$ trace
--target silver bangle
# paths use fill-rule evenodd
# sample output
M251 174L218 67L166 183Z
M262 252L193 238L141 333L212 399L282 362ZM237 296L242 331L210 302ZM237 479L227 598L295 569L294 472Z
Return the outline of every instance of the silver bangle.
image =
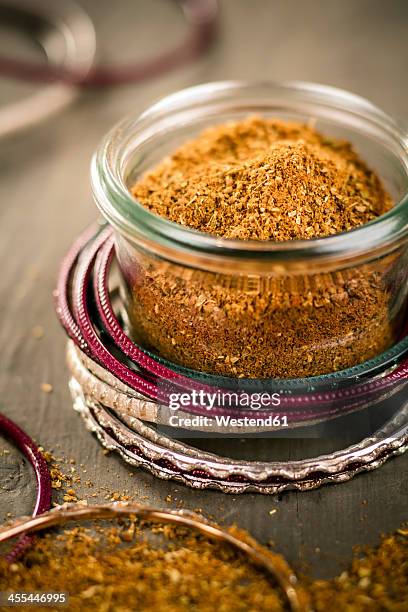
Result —
M397 413L382 427L373 434L357 443L330 454L300 460L280 461L266 461L235 459L208 452L171 438L140 419L132 416L126 423L93 396L86 393L74 377L69 381L75 409L82 415L89 430L95 433L104 447L117 452L125 461L134 466L143 467L159 478L176 480L196 489L217 489L226 493L257 492L267 494L275 494L288 489L310 490L327 483L340 483L351 479L358 473L378 468L390 457L404 453L408 448L408 402L404 402Z

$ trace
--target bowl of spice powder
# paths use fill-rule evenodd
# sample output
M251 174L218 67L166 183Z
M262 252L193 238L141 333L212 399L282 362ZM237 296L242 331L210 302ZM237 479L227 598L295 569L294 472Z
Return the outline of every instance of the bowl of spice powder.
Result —
M144 349L177 368L187 368L187 372L238 379L286 379L315 377L348 369L382 354L401 338L407 298L408 170L407 135L393 119L360 97L329 87L304 83L251 83L223 82L194 87L161 100L137 118L127 119L109 133L94 157L92 169L93 190L97 204L114 229L117 258L123 284L123 299L132 338Z

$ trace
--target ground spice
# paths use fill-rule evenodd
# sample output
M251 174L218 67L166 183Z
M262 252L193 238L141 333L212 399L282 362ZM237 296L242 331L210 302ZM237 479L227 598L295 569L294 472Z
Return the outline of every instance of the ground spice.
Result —
M151 525L130 520L114 527L106 526L90 529L79 527L39 537L23 559L11 565L0 557L0 591L65 591L70 593L69 609L73 612L123 610L180 612L194 610L202 612L281 611L285 610L284 601L277 587L245 558L224 543L214 542L190 530L169 525ZM348 569L332 580L314 580L304 576L300 581L305 591L309 594L313 610L320 612L331 610L353 612L404 612L408 598L408 530L403 527L394 534L384 537L378 547L358 551Z
M205 131L195 140L186 144L133 186L132 192L137 199L152 211L175 222L198 230L227 238L282 241L326 236L349 230L372 220L387 211L392 205L390 197L384 190L376 174L369 170L347 142L325 138L309 126L256 118L251 118L245 121L218 126Z
M310 592L314 611L319 612L327 612L327 610L335 610L351 612L402 612L407 609L408 595L408 529L403 527L394 534L384 537L378 548L368 548L357 552L348 570L344 571L338 577L331 580L312 580L304 578L304 585Z
M84 499L84 495L89 498L98 498L107 501L135 501L135 496L127 489L119 491L112 491L112 489L103 485L96 486L91 480L87 479L84 481L80 474L85 475L87 474L84 464L80 464L77 468L75 459L61 456L57 457L51 452L39 447L41 452L49 467L53 492L53 498L52 505L57 506L64 502L74 503L76 502L81 505L87 505L87 499ZM148 497L137 495L138 502L145 501ZM88 491L93 488L93 492ZM84 491L85 486L87 490Z
M394 259L387 258L372 264L335 273L305 274L291 277L217 274L184 268L140 254L136 272L124 256L122 263L130 290L129 313L137 341L173 362L205 372L242 377L299 377L317 375L349 367L375 356L393 343L394 335L389 315L391 306L386 277ZM243 121L212 127L184 145L131 187L133 195L151 211L180 224L225 238L282 241L322 237L350 230L374 219L391 208L392 202L376 174L365 165L349 143L322 136L310 126L260 118L249 118Z
M204 612L231 612L254 610L276 612L284 610L284 598L268 577L261 573L242 555L223 543L211 541L193 531L169 525L150 525L133 521L126 521L118 527L101 527L97 530L80 527L64 531L57 535L50 533L39 539L22 560L10 566L0 558L0 591L39 591L56 590L70 593L69 611L81 611L160 611L173 612L197 610Z

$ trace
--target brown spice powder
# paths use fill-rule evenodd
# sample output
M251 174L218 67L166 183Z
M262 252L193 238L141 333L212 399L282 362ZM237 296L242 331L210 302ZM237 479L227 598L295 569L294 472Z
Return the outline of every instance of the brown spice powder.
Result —
M211 541L191 531L168 525L149 525L126 521L118 527L101 527L91 530L81 527L64 530L57 535L53 532L37 539L34 545L21 560L11 565L0 556L0 591L64 591L70 593L69 609L74 612L124 610L180 612L194 610L202 612L273 611L280 612L286 609L282 595L272 581L257 569L244 557L223 543ZM314 580L305 576L300 579L300 585L310 598L312 609L318 612L331 610L353 612L404 612L408 598L408 530L402 527L396 533L384 537L377 548L369 548L356 553L348 569L332 580ZM150 537L145 536L147 528L151 533ZM21 610L32 609L22 606Z
M137 199L152 211L175 222L198 230L227 238L282 241L326 236L349 230L372 220L391 208L392 203L375 173L369 170L353 150L349 143L326 138L308 126L251 117L245 121L210 128L193 141L186 144L133 186L132 192Z
M312 580L308 578L303 579L304 586L311 593L312 607L317 612L327 612L327 610L335 610L351 612L402 612L406 609L408 598L408 529L403 527L395 533L383 537L380 544L376 549L368 547L364 550L357 551L349 567L337 577L331 580Z
M257 610L279 612L284 610L284 597L268 576L258 571L246 558L224 543L209 540L193 531L169 525L150 525L133 521L126 521L118 527L108 526L90 530L82 527L64 530L58 535L51 533L37 539L33 547L21 561L10 565L0 556L0 590L5 591L57 591L70 593L69 610L73 612L92 611L188 612L192 610L230 612Z
M377 355L391 345L395 338L390 313L392 308L385 278L396 258L388 257L371 264L334 273L305 274L294 276L266 276L214 273L192 270L132 252L121 261L129 289L129 313L136 340L168 360L200 371L231 376L291 378L318 375L350 367ZM326 236L350 230L374 219L391 208L392 202L376 174L367 168L348 143L324 137L309 126L260 118L250 118L243 121L212 127L184 146L133 185L132 194L151 211L180 224L225 238L282 241ZM137 258L137 271L129 262Z

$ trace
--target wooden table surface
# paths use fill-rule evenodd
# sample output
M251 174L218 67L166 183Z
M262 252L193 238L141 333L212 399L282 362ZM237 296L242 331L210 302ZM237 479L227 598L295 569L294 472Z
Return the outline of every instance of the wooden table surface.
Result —
M92 153L107 129L125 114L141 110L158 97L191 84L220 79L300 79L336 85L366 96L389 112L408 119L407 45L408 5L405 1L359 0L274 0L223 0L221 4L219 43L204 60L145 84L84 93L68 110L34 129L0 142L0 247L2 267L0 278L0 410L13 418L41 445L68 459L74 459L83 483L74 486L80 498L104 501L107 491L128 491L135 499L159 506L198 509L224 523L238 523L264 543L272 541L296 569L307 564L316 575L330 576L346 564L354 544L376 543L381 532L393 530L407 517L408 486L407 481L408 455L388 461L381 469L358 477L347 483L305 493L287 492L281 498L251 494L233 497L210 491L197 492L172 482L159 481L143 470L133 470L114 455L105 456L95 438L85 430L82 420L72 409L64 359L65 339L54 314L52 296L59 262L72 241L97 215L90 193L88 168ZM95 21L100 42L100 57L114 60L146 57L166 41L169 45L184 33L184 23L173 4L165 0L124 1L117 3L81 1ZM28 466L6 441L0 440L0 448L11 450L0 454L0 518L30 513L33 500L33 478ZM36 339L32 331L35 326L44 327L44 338ZM53 393L44 393L41 388L43 382L53 385ZM0 104L7 91L0 85ZM93 481L94 487L85 485L86 480Z

